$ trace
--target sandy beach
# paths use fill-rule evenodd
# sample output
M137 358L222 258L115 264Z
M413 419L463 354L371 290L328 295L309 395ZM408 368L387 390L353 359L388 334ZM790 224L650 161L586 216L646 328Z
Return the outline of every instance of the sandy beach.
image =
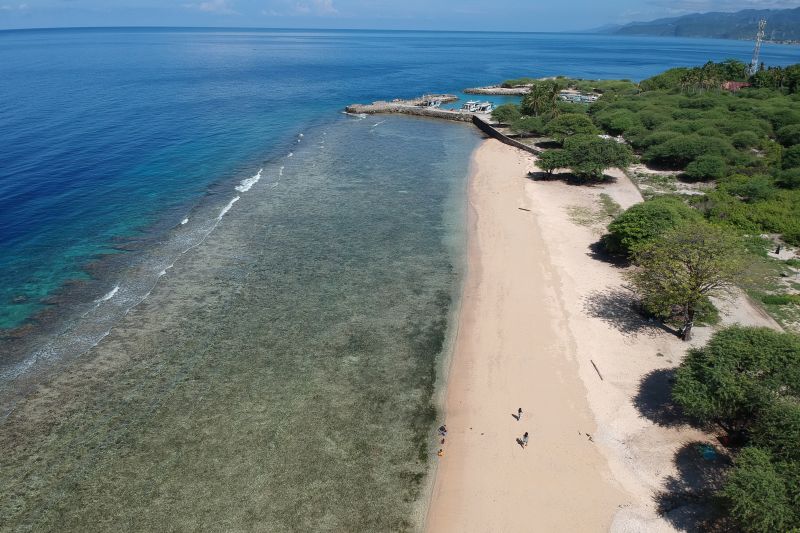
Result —
M444 420L449 432L438 463L426 525L430 532L561 531L675 531L693 511L691 503L682 503L664 515L657 513L657 493L679 485L692 475L692 446L699 442L712 442L710 437L672 418L667 407L669 377L689 347L669 332L631 312L632 293L625 287L621 269L594 256L592 249L610 219L599 210L600 193L609 195L624 209L642 200L638 190L621 172L611 173L616 179L598 186L573 186L557 180L535 182L525 176L536 168L534 157L490 139L474 152L469 194L468 270L464 285L458 328L443 402ZM723 307L723 324L735 322L776 327L773 321L741 298ZM694 344L706 342L710 328L697 328ZM530 443L525 450L514 440L529 431ZM709 488L693 481L689 490L702 491ZM520 422L511 416L520 406L524 412ZM683 449L688 465L674 458Z
M595 531L608 528L615 509L626 500L595 443L588 437L597 431L575 361L575 344L565 330L560 274L548 258L525 188L529 158L523 153L494 141L487 141L476 151L469 191L470 213L469 259L454 355L448 380L445 410L449 432L438 468L427 525L429 531ZM525 450L516 441L527 430L531 437ZM520 406L524 410L520 422L512 416Z

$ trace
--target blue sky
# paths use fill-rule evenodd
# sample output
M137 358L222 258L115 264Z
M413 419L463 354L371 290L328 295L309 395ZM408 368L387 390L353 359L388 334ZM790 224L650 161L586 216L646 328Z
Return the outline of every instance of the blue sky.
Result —
M609 24L679 15L690 12L731 11L747 8L783 8L800 6L800 1L751 0L517 0L206 0L0 0L0 28L143 25L314 28L440 29L446 30L560 31L581 30Z

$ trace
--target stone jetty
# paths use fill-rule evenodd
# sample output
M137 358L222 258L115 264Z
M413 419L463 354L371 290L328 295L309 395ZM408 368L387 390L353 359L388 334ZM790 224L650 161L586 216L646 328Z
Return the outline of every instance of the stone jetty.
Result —
M460 110L448 110L430 106L431 102L450 103L458 100L458 96L445 94L446 95L427 95L410 100L396 99L389 101L377 101L370 104L353 104L346 107L345 112L352 114L403 114L467 122L472 122L473 113Z

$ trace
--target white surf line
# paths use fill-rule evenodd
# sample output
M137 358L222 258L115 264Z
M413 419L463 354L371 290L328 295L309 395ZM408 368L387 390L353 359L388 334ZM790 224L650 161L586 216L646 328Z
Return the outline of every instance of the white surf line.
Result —
M189 222L189 218L187 217L180 222L181 225L185 225Z
M63 329L42 347L34 352L31 356L23 360L0 373L0 380L14 379L24 374L40 361L51 360L56 357L55 342L64 336L69 334L69 329ZM181 255L201 245L216 228L223 217L241 197L237 195L223 208L211 228L194 244L182 251ZM166 273L175 264L174 262L157 274L149 290L140 298L129 306L125 307L122 316L126 316L148 298ZM80 355L84 354L95 347L111 333L118 320L114 320L111 328L102 333L95 339L88 339L91 344L84 349L80 348ZM82 314L81 318L85 318L91 312L95 310L103 303L114 297L120 290L119 284L101 298L95 301L96 305L91 309ZM0 419L6 418L13 410L13 406L7 413L3 413ZM183 219L188 222L188 218Z
M101 303L109 300L115 296L118 292L120 288L119 284L116 284L113 289L107 293L102 297L100 299L96 300L97 303Z
M217 218L217 221L221 221L224 216L240 198L240 196L237 196L234 198L222 209Z
M371 129L373 129L386 122L386 120L383 120L373 125Z
M242 180L239 185L234 189L241 193L249 191L262 177L263 167L254 176Z

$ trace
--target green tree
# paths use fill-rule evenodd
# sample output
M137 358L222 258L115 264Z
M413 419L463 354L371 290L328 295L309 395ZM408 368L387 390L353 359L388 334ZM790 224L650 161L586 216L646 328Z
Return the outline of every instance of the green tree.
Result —
M703 155L716 155L725 157L734 149L727 140L715 137L705 138L695 134L688 134L671 138L662 143L651 146L644 154L645 159L656 164L675 169L683 169L688 164Z
M641 126L641 122L635 113L626 109L621 109L597 114L596 119L599 125L608 133L614 135L620 135L632 129L637 126Z
M758 175L749 176L740 174L736 174L727 177L719 183L719 190L723 191L737 197L743 201L748 202L752 202L770 199L775 195L776 191L773 182L768 176Z
M800 144L789 147L782 152L782 160L781 164L783 169L800 168Z
M768 533L789 531L798 527L798 516L796 506L792 506L784 478L772 462L769 452L757 448L749 447L742 450L735 462L735 466L729 474L721 493L731 516L736 522L742 531L756 533Z
M561 115L549 122L545 128L545 132L552 137L559 143L563 143L567 137L578 134L596 134L598 131L590 117L584 114L577 114L572 113Z
M532 85L529 93L522 97L521 110L524 115L533 116L541 116L547 114L558 114L559 90L559 86L556 82L550 81L539 81Z
M759 145L761 138L758 134L753 131L746 130L735 133L731 136L731 141L734 147L741 149L752 148Z
M702 155L687 165L685 171L686 176L695 180L703 181L719 179L725 176L727 165L725 159L719 156L713 155Z
M779 173L776 182L779 186L789 189L796 189L800 188L800 168L791 169L785 170Z
M548 150L541 154L538 158L536 163L539 168L547 173L547 174L552 175L555 170L562 168L569 168L571 163L565 151L563 150Z
M513 121L510 125L511 130L517 133L524 134L543 134L545 128L544 123L541 117L527 116L523 116Z
M661 196L632 206L617 217L608 227L609 233L602 238L603 246L611 253L631 256L635 250L671 229L689 221L698 222L703 218L700 213L687 205L679 198L667 196Z
M672 229L638 249L633 256L638 268L627 276L639 294L646 308L653 313L666 318L679 315L683 317L682 339L689 340L697 309L710 297L726 294L733 286L743 264L743 247L739 240L722 228L705 223L690 222Z
M778 398L761 410L751 432L751 440L753 445L769 450L775 458L784 461L800 462L800 405L796 398ZM795 489L800 492L800 485Z
M688 415L704 423L715 423L733 435L743 435L751 428L760 413L781 396L797 398L800 391L800 337L764 328L733 326L715 333L705 347L691 350L678 369L673 394L674 399Z
M505 124L510 124L517 120L521 117L521 112L518 105L511 103L507 103L496 107L492 113L493 120Z
M777 140L783 145L787 147L794 145L800 145L800 124L790 124L792 125L785 126L779 129L776 133Z
M633 161L633 154L628 146L617 142L612 139L606 139L591 135L576 135L565 139L564 144L564 150L570 162L570 168L575 176L586 179L602 179L604 170L608 168L626 168Z

